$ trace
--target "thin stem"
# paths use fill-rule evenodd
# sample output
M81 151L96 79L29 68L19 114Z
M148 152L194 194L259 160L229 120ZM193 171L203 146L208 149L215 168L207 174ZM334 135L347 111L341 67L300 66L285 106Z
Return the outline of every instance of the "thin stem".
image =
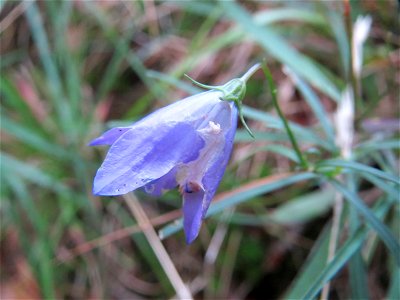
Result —
M260 69L261 65L261 63L258 63L256 64L249 69L240 79L245 82L247 82L247 81L256 71Z
M123 196L131 212L136 219L138 224L149 243L159 261L160 264L175 290L179 299L189 300L193 298L190 291L183 281L176 269L174 264L160 240L155 230L152 226L150 221L138 200L133 193L129 193Z
M302 154L299 147L296 139L295 138L287 120L282 112L278 102L276 94L277 94L277 90L271 74L265 62L261 65L269 85L270 91L272 96L273 104L278 113L279 117L281 118L292 145L299 160L300 164L304 169L308 169L308 163L304 156Z
M335 255L337 247L338 239L339 239L340 223L343 210L343 198L342 194L335 190L335 198L333 214L333 218L329 243L328 250L327 265L331 262ZM329 298L330 282L329 280L324 286L321 293L320 300L326 300ZM340 178L339 180L341 180L341 176Z

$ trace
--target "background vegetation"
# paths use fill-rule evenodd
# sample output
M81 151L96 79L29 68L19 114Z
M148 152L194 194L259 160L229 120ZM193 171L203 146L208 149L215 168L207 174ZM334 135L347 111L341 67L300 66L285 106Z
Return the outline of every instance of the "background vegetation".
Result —
M399 299L399 125L399 30L397 1L153 1L1 1L1 85L1 298L107 298L118 299L190 297L189 292L195 299L309 299L315 297L338 299ZM155 199L140 191L125 197L94 197L91 192L92 179L107 149L87 147L87 143L106 129L120 122L130 123L158 108L197 91L183 76L184 72L205 84L221 84L239 76L253 64L265 59L271 70L283 116L288 120L301 154L294 151L265 75L260 71L248 82L245 115L255 135L255 141L240 127L231 161L199 237L191 246L185 245L180 220L181 197L176 190Z

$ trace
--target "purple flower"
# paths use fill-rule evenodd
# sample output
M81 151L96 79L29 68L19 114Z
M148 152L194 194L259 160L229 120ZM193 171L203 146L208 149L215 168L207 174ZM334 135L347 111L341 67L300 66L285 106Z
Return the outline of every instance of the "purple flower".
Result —
M164 191L178 187L183 196L184 229L187 243L191 243L198 235L202 221L205 217L207 210L221 180L231 153L237 125L238 110L245 91L245 82L243 78L231 80L225 85L187 98L160 109L130 126L113 128L91 142L90 145L111 145L105 160L98 170L94 180L93 193L97 195L121 195L142 187L149 193L153 195L161 195Z

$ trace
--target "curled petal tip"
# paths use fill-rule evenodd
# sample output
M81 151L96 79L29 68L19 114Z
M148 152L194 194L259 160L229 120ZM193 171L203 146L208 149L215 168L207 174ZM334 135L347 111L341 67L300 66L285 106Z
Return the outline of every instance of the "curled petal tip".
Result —
M198 230L197 234L191 236L187 235L186 236L186 244L188 244L188 245L194 242L194 241L197 237L199 233L199 232Z

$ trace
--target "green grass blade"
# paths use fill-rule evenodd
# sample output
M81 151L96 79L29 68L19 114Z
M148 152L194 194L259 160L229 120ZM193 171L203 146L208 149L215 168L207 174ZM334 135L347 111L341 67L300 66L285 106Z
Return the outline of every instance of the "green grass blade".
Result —
M284 126L282 121L277 117L273 115L247 106L243 106L243 113L245 117L255 120L263 122L267 128L272 128L282 130L284 130ZM327 150L333 152L337 148L324 139L318 136L313 132L309 129L301 126L290 121L289 124L294 133L302 140L305 140L314 144L322 147Z
M17 177L14 176L10 177L6 177L5 179L7 183L12 189L25 213L33 226L32 230L28 235L35 235L35 239L34 242L27 245L25 243L25 250L30 256L29 262L32 264L32 268L37 272L40 285L44 297L51 299L55 297L55 279L52 262L54 255L50 245L48 233L45 230L49 228L47 223L37 209L32 199L24 182ZM23 222L18 219L16 223L20 230L24 230ZM15 203L10 205L15 206Z
M108 39L109 39L116 48L114 50L121 55L125 55L126 60L132 69L146 86L154 96L161 98L163 96L158 85L154 83L152 79L146 76L147 70L141 59L137 56L135 52L131 50L130 44L130 39L124 36L122 36L115 30L114 30L108 17L108 16L95 5L89 1L85 1L84 5L87 10L95 19L98 23ZM127 30L128 34L131 31ZM132 21L132 28L134 24Z
M52 95L51 99L54 103L55 108L62 128L65 133L68 133L73 125L71 114L68 104L65 100L63 95L61 79L56 65L53 59L45 29L44 28L42 18L36 2L31 2L26 9L26 16L31 29L32 34L39 53L40 58L44 68L48 82L48 86Z
M387 299L400 299L400 291L399 287L400 277L400 268L399 268L395 266L391 274L391 280L388 292L386 297L384 298Z
M27 163L21 161L1 151L0 156L0 166L15 176L17 175L31 182L50 190L54 191L58 193L65 193L70 191L68 187L60 182L57 178L51 176L38 168Z
M314 281L326 266L328 255L328 251L331 229L331 225L326 226L319 236L310 253L307 259L298 273L295 279L292 283L291 286L282 299L300 299L307 291L308 286L310 286L310 283Z
M330 144L332 148L335 148L335 133L332 125L327 116L328 115L321 103L320 99L318 97L306 82L296 74L290 70L289 75L290 76L308 104L310 106L321 125Z
M336 180L329 180L329 182L344 196L357 211L361 215L364 217L366 222L374 229L390 251L391 251L395 258L398 265L400 265L400 255L399 257L400 250L400 246L398 242L386 225L379 220L375 215L363 202L358 196L342 184Z
M53 157L56 157L63 160L71 157L71 154L58 144L49 142L47 139L35 132L31 128L24 126L22 126L18 123L13 121L6 116L2 115L1 117L2 121L2 129L10 135L15 137L25 144L29 147L37 150L47 154Z
M269 212L258 215L246 213L234 213L229 221L231 223L250 226L261 226L267 224L274 224L287 225L302 224L321 216L328 212L332 206L334 199L334 189L329 187L318 191L309 193L286 201Z
M299 297L294 297L297 299L313 299L321 290L325 284L329 281L340 271L353 255L361 246L369 229L362 227L353 234L351 236L337 252L331 262L327 264L325 268L320 272L318 276L315 276L311 282L307 282L306 284L309 288L304 294ZM383 216L387 211L389 207L389 203L382 201L375 207L374 212L379 216Z
M399 149L400 147L400 140L396 139L392 139L394 140L378 140L368 141L360 144L356 146L354 153L355 158L359 158L372 152L383 150L392 149Z
M305 172L277 179L271 182L265 183L262 179L257 182L257 184L253 184L249 187L245 188L242 187L239 189L222 196L218 201L212 203L209 208L206 217L210 217L235 206L251 200L253 198L293 184L302 181L313 179L317 177L314 173ZM162 240L182 229L183 227L182 217L172 223L165 226L158 232Z
M399 192L398 188L397 188L391 184L383 180L376 176L366 173L361 173L360 176L361 176L379 188L387 194L392 201L400 202L399 196Z
M349 41L347 33L343 19L341 13L334 11L329 11L327 18L329 22L332 31L337 43L340 52L340 56L342 63L343 71L343 75L344 79L349 73L350 59L350 52Z
M312 299L320 292L324 285L336 275L339 271L349 260L352 256L361 246L366 234L366 229L360 229L359 231L346 241L346 243L337 251L335 256L333 259L317 278L314 278L310 287L308 290L300 299Z
M276 144L272 144L264 147L260 147L256 149L255 148L254 154L260 152L265 151L274 153L278 155L284 156L296 163L299 163L298 158L292 149L288 147L282 145Z
M322 215L328 212L332 205L334 201L334 189L327 187L326 188L313 192L304 194L293 199L289 200L282 204L276 207L270 215L270 218L273 222L281 224L289 224L304 223L312 219Z
M366 263L362 255L362 251L359 249L353 255L349 262L349 277L352 297L355 299L369 299L369 295L368 290L364 287L368 286L367 281L367 276ZM349 214L347 218L350 226L350 234L354 234L361 225L360 217L357 211L354 207L350 206L349 209ZM357 174L350 173L345 176L344 177L346 184L353 193L359 189L357 185Z
M340 167L356 171L360 173L361 174L364 172L395 183L400 185L400 178L397 176L390 174L387 173L360 163L352 161L347 161L335 159L331 159L333 160L326 160L322 162L317 165L317 170L321 167L331 166L336 167Z
M300 162L301 169L307 170L309 165L308 161L301 151L298 145L297 139L294 135L290 126L280 107L279 103L277 99L277 89L271 73L266 63L265 62L261 64L261 67L267 80L269 88L269 91L271 95L273 104L275 108L287 134L291 144Z
M174 69L173 75L179 77L184 73L200 64L207 57L225 48L235 44L242 43L247 37L247 33L238 26L232 28L214 38L209 39L205 44L194 52ZM302 22L321 25L326 24L324 17L316 11L311 11L304 9L282 8L278 8L271 10L265 10L254 14L254 22L261 26L263 26L277 22L294 21ZM188 3L185 7L190 8L193 13L204 15L208 15L215 9L215 5L207 5L208 9L201 9L197 8L199 3L191 1L187 2L178 1L177 5Z
M258 43L270 54L284 64L287 65L296 72L329 96L336 101L340 101L340 93L336 87L325 75L321 70L321 66L317 67L316 63L298 52L283 39L272 30L266 27L262 27L256 24L251 15L244 10L241 6L232 1L218 1L223 8L226 15L240 25L244 31Z
M39 127L38 121L34 118L32 113L26 102L22 97L17 88L12 77L10 76L6 76L2 75L0 87L0 91L3 101L2 105L2 109L8 108L2 111L12 110L10 111L17 111L22 117L20 123L35 129Z
M370 299L367 287L368 286L367 281L367 272L365 262L362 257L362 253L359 248L350 260L349 265L350 280L351 290L351 294L353 299Z

